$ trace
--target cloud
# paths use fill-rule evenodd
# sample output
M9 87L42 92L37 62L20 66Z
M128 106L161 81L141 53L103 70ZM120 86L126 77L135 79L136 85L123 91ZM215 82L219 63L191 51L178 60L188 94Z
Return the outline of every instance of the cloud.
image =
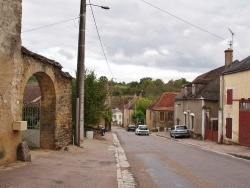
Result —
M66 51L63 49L59 49L58 52L59 54L65 57L70 60L74 58L74 57L70 52Z
M161 11L139 0L111 0L107 1L95 0L91 0L93 4L109 6L110 10L104 10L98 7L93 7L96 22L105 54L110 64L110 68L117 79L127 81L133 79L139 80L140 76L149 77L151 74L165 80L169 78L165 75L193 78L197 75L218 67L224 65L224 51L229 47L228 43L231 39L231 35L228 29L229 28L235 33L234 40L234 58L240 60L249 56L250 30L250 23L248 19L248 14L250 7L248 0L234 1L223 0L219 1L215 0L206 1L194 0L187 1L183 0L176 1L174 0L162 1L148 0L146 1L165 11ZM56 25L46 28L22 34L23 45L29 49L49 56L62 64L68 70L75 71L77 57L78 35L78 18L71 21ZM22 23L23 31L78 17L80 9L80 1L56 0L51 1L47 0L39 1L23 0L23 19ZM90 7L87 5L86 28L86 43L85 50L86 68L93 68L97 71L99 76L111 75L109 68L106 62L97 32L95 23L93 19ZM138 72L134 70L144 70ZM92 64L87 61L91 60Z

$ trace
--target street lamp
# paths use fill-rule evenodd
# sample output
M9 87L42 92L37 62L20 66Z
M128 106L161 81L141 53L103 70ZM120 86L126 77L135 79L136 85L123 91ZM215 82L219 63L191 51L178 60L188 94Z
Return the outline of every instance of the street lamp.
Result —
M96 6L100 7L104 9L109 9L109 7L104 6L100 6L92 4L86 4L86 0L81 0L80 9L80 19L79 28L78 49L77 67L76 84L76 122L74 135L75 137L74 142L75 145L80 146L83 144L84 132L84 73L85 67L84 69L85 61L85 38L86 18L86 5Z
M95 6L99 7L103 9L111 9L109 7L105 6L101 6L93 4L87 4L85 5Z

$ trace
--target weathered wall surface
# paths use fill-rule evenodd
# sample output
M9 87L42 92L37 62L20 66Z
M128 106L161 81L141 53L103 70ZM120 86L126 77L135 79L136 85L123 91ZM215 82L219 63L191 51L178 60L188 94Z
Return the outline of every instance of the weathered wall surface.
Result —
M23 96L25 85L30 76L34 75L38 79L42 95L41 97L43 118L41 127L41 146L44 148L60 148L72 142L71 88L71 77L61 71L61 65L54 61L33 53L23 48L21 50L21 40L20 36L21 30L21 26L22 0L0 0L0 68L0 123L0 165L16 160L17 147L22 140L22 133L19 131L12 131L12 125L14 121L20 121L22 118L22 108Z
M21 12L22 14L21 0L2 0L0 3L0 23L1 27L0 32L0 74L1 78L0 87L0 147L0 164L5 163L12 161L16 158L16 150L17 146L21 141L21 136L20 132L12 131L12 123L17 120L20 116L18 112L18 101L16 100L18 83L20 81L19 78L14 75L19 75L20 54L21 42L20 34L21 30Z
M53 61L39 55L31 52L26 49L22 48L22 60L23 64L22 73L22 79L23 81L20 87L19 97L21 101L22 99L25 85L30 76L33 75L35 76L39 83L42 98L41 99L41 147L43 148L58 149L63 146L67 145L72 142L72 123L71 100L71 76L66 74L61 71L61 65Z
M224 75L222 80L225 82L220 83L224 86L223 90L224 89L221 94L223 97L222 96L223 108L223 138L223 142L227 144L232 142L235 143L239 143L239 102L242 98L246 99L250 98L250 94L249 96L250 91L249 82L248 78L250 78L250 71L243 71L245 72L233 73L235 74ZM226 118L232 118L232 126L233 124L232 131L232 139L227 138L226 135ZM233 89L233 103L232 105L228 105L226 104L227 100L227 89Z
M201 128L202 122L202 100L178 100L176 101L175 102L175 123L177 123L176 120L177 118L181 121L178 123L182 124L186 124L187 126L187 127L195 133L197 134L201 134L202 126ZM193 129L191 127L191 113L194 116ZM186 115L186 123L185 122L185 113Z

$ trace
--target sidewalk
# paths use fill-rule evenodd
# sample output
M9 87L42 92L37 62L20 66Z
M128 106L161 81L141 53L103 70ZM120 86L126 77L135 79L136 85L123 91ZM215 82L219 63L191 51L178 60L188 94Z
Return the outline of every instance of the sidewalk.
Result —
M117 161L115 156L116 148L114 145L112 132L107 132L104 136L97 139L85 139L83 149L75 146L69 146L60 151L46 150L40 149L31 151L32 158L32 162L16 162L6 165L0 167L0 187L3 188L12 188L10 187L21 188L25 187L30 188L70 187L73 188L78 187L91 188L95 187L102 188L118 188L117 175Z
M250 147L248 147L237 145L231 145L219 144L215 142L213 142L209 140L199 140L191 138L185 138L175 139L170 137L169 132L154 132L152 134L169 139L175 140L175 141L186 144L201 148L207 150L213 151L218 153L227 154L236 157L245 159L250 160Z

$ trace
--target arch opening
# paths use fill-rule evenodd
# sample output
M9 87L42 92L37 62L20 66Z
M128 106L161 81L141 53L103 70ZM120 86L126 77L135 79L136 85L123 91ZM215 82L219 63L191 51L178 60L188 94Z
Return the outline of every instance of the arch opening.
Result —
M22 119L27 122L28 126L28 130L23 132L23 140L27 142L30 147L33 147L47 149L55 149L55 129L56 117L55 119L56 113L56 100L55 89L54 84L50 78L46 73L42 72L37 72L32 75L27 82L25 87L23 99L23 104Z

